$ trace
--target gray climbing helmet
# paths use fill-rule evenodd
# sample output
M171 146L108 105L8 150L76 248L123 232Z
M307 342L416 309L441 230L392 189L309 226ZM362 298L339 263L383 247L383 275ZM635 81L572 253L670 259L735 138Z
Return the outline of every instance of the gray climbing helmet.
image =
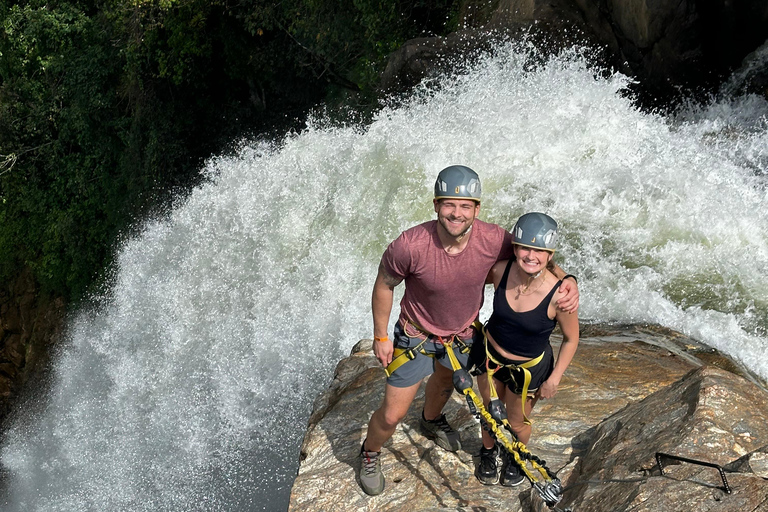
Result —
M556 248L557 234L557 222L549 216L545 214L537 212L532 212L523 215L519 218L512 231L513 239L513 243L522 246L554 252Z
M439 173L435 185L435 199L454 198L474 200L479 203L481 196L481 184L478 176L473 170L468 167L460 165L454 165L445 168Z

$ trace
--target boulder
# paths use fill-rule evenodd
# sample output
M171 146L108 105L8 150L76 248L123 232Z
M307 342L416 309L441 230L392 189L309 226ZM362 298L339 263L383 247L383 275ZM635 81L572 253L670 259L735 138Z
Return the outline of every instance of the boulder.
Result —
M764 445L768 437L768 394L757 386L724 370L706 366L687 374L683 379L610 416L586 435L590 440L582 455L577 456L572 470L564 480L564 486L569 489L563 502L579 511L620 511L700 510L741 511L768 510L765 502L768 485L760 471ZM744 460L747 464L734 463L729 469L740 472L726 474L722 468L736 459ZM753 460L758 472L751 469Z
M27 381L39 379L45 374L53 346L63 333L66 308L63 299L53 299L38 290L29 270L25 270L5 289L0 289L0 426L1 426L21 393Z
M593 54L602 66L620 71L641 83L636 88L646 103L677 97L680 91L709 90L717 86L742 63L743 59L768 40L768 4L760 0L746 0L742 2L704 2L693 0L502 0L492 3L465 0L459 9L460 29L446 37L422 38L409 41L392 54L381 79L381 88L387 91L403 91L427 77L435 76L449 68L445 63L453 60L453 69L473 51L482 49L500 37L525 37L545 52L576 44L600 49Z
M566 489L558 507L576 511L667 510L707 510L717 502L717 511L768 510L756 500L768 490L764 477L768 431L768 394L765 383L731 360L685 336L663 329L644 326L585 327L577 354L564 377L556 398L538 403L533 415L533 435L528 448L556 472ZM386 376L371 352L371 342L363 339L338 366L331 386L317 398L301 450L301 460L290 498L289 511L370 511L507 510L511 512L549 509L527 483L515 488L481 485L473 475L480 444L480 427L461 396L455 393L444 410L449 420L461 434L463 447L458 453L447 453L419 434L418 421L423 402L423 385L408 415L382 450L382 466L387 482L385 492L373 498L364 494L356 481L357 458L371 413L380 405ZM725 493L718 469L663 458L663 474L654 457L659 452L727 467L727 481L733 492ZM553 335L553 345L557 351L560 339Z

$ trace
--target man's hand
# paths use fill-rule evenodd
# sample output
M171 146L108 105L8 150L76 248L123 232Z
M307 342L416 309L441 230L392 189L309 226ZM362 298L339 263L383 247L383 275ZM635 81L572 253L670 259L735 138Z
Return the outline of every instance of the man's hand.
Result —
M378 341L374 340L373 350L376 357L381 363L385 368L389 365L393 358L393 343L391 340L383 341Z
M559 288L558 292L561 296L556 300L557 309L569 313L574 313L578 309L579 303L579 294L578 287L575 280L571 278L564 279Z

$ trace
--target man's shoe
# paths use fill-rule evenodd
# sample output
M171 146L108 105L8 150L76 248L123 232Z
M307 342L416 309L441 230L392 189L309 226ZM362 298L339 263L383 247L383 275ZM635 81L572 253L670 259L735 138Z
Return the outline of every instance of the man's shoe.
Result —
M364 441L359 455L360 463L360 468L359 475L361 488L367 494L372 496L380 494L384 490L385 484L385 479L381 469L380 456L380 452L370 451L364 450L365 444Z
M483 446L480 450L480 460L475 472L476 478L482 483L486 485L494 485L498 484L500 479L499 464L499 451L498 446L495 445L492 449L487 449Z
M439 446L448 451L455 452L461 449L461 444L459 436L448 423L444 414L434 420L426 420L422 412L420 423L421 433L426 437L433 440Z
M501 477L501 484L506 487L514 487L519 485L525 480L517 464L512 460L512 456L510 454L506 453L504 458L506 463L504 466Z

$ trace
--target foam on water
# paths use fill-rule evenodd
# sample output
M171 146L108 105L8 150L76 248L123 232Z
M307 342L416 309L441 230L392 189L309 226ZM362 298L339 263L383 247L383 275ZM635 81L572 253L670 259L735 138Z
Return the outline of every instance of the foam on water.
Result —
M233 157L211 158L204 172L212 178L163 220L150 223L119 252L116 287L98 312L82 312L71 322L69 340L56 363L53 386L35 413L20 417L8 431L0 456L8 476L5 511L284 510L298 459L298 448L315 395L328 384L335 364L358 339L371 336L370 291L382 250L401 230L434 217L429 196L437 171L458 162L480 172L484 195L481 217L509 228L524 211L546 211L560 222L562 233L558 263L580 278L582 320L657 323L689 334L731 355L767 378L768 222L766 195L768 103L757 97L731 98L669 118L638 112L623 94L628 81L620 74L597 79L577 50L542 62L521 46L507 45L466 74L443 80L439 89L424 87L405 105L384 110L367 128L335 128L313 121L302 134L289 134L280 144L248 143Z

